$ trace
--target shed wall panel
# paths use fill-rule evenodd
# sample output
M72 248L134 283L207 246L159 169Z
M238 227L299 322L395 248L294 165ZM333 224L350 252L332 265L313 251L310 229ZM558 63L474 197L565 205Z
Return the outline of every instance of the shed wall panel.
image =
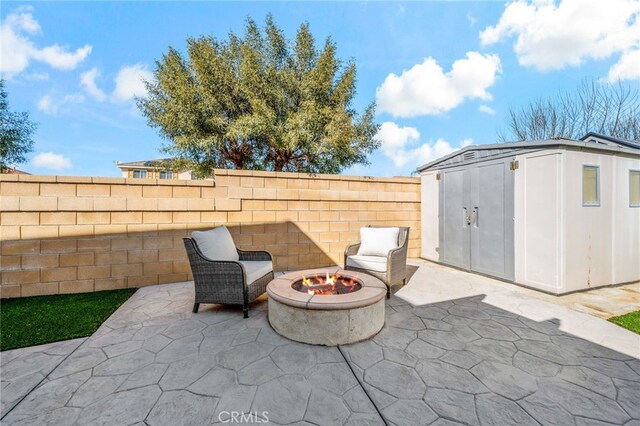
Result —
M567 150L565 154L565 166L564 171L566 190L564 195L565 201L565 222L564 237L566 241L566 278L565 291L569 292L612 284L613 280L612 255L613 251L612 241L614 198L614 168L617 157L589 152ZM599 166L599 183L600 201L599 206L583 206L582 180L583 176L583 167L585 166Z
M528 154L516 157L519 165L515 175L515 221L514 225L515 241L515 281L522 284L549 292L558 293L563 291L562 268L562 200L561 196L562 180L562 155L558 150Z
M422 234L422 245L421 256L426 259L437 261L439 260L438 248L439 244L439 183L437 179L438 171L431 171L424 173L421 177L421 212Z
M614 197L615 201L613 215L613 228L612 232L614 249L612 253L613 274L611 282L615 284L640 281L640 206L629 206L629 170L640 170L640 160L626 157L616 157L614 182L615 188Z

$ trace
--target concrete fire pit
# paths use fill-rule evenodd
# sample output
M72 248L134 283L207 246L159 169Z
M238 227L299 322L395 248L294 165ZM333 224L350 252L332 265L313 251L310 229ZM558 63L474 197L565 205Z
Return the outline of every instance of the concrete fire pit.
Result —
M280 276L269 283L267 288L269 316L269 322L276 332L292 340L305 343L332 346L357 342L367 339L378 333L384 324L386 287L384 283L376 278L365 274L334 268L317 269L293 272ZM339 287L335 292L345 292L341 294L328 294L326 280L326 276L340 278L348 285ZM319 290L312 289L308 280L303 281L303 277L308 278L317 277L322 284L316 286Z

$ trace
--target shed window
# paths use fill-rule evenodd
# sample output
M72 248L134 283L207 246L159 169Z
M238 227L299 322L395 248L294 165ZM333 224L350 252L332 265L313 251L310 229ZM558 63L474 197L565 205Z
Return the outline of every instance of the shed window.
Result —
M161 171L160 174L160 179L172 179L173 177L173 172L171 171Z
M589 166L585 165L583 168L583 206L600 206L600 193L599 170L599 166Z
M147 171L145 170L140 170L138 169L133 171L133 177L136 178L146 178L147 176Z
M629 170L629 203L631 207L640 207L640 170Z

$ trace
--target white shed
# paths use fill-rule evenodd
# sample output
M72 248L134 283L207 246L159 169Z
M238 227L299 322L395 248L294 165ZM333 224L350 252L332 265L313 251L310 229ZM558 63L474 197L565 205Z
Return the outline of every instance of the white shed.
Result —
M591 133L579 141L566 139L470 146L418 168L422 183L422 258L495 277L554 294L562 294L596 287L640 281L640 146L630 142Z

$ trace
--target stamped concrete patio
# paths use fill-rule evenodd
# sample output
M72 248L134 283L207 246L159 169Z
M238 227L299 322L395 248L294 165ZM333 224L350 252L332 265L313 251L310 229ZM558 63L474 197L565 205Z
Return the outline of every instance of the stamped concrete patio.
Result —
M387 302L386 326L373 340L336 348L302 345L280 337L269 326L266 313L267 303L264 299L252 306L251 317L244 321L240 310L204 305L199 314L192 314L192 283L182 283L142 288L89 338L2 353L2 424L208 424L228 422L234 411L275 424L395 424L399 425L508 424L640 424L640 337L603 320L526 294L505 284L431 264L420 263L409 284Z

